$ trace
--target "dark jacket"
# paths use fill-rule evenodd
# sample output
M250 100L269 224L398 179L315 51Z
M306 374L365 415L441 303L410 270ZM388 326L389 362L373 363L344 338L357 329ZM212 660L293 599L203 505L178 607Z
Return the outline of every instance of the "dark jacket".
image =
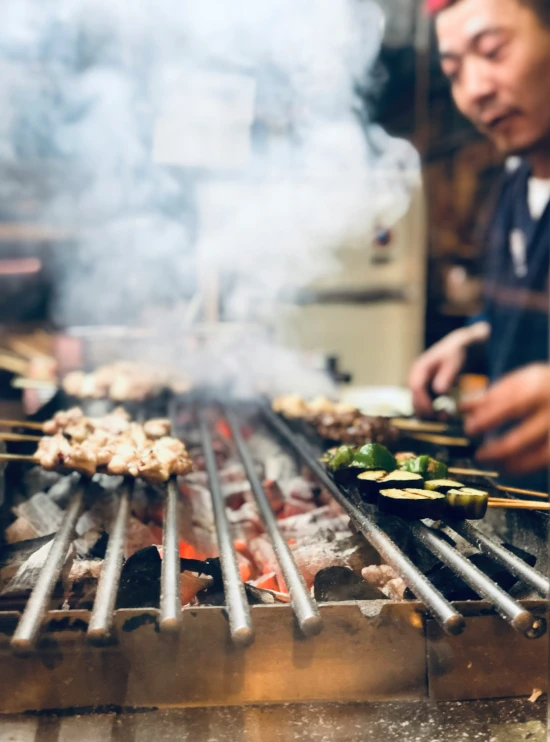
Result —
M549 362L549 300L548 287L550 244L550 204L538 220L533 220L529 212L527 196L529 168L523 163L517 170L504 176L492 215L485 230L484 249L486 260L484 289L485 297L485 315L491 326L491 335L487 356L489 378L494 381L511 371L534 362ZM524 241L525 253L524 266L518 265L518 255L514 261L510 245L511 230L519 230L519 239ZM546 471L532 477L522 479L522 484L527 487L546 490L548 486L548 475Z

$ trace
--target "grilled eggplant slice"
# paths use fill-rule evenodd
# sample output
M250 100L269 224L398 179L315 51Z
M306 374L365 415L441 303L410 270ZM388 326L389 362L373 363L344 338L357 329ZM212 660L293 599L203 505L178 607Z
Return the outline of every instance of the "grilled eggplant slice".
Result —
M356 479L355 483L363 499L368 502L376 502L380 489L380 482L388 473L384 470L368 470L359 474Z
M380 489L390 489L394 488L403 489L413 488L424 489L424 480L420 474L404 471L397 469L390 472L380 481L381 486Z
M488 505L488 492L472 488L462 487L462 488L449 490L446 494L446 513L450 518L459 519L476 520L481 519L485 516Z
M445 494L450 490L455 489L460 489L466 486L459 482L453 480L447 479L433 479L435 480L430 480L425 483L425 488L431 491L436 491Z
M378 504L380 511L390 515L395 515L405 519L413 519L430 518L438 521L443 515L447 498L443 494L417 488L403 489L381 489L378 500Z

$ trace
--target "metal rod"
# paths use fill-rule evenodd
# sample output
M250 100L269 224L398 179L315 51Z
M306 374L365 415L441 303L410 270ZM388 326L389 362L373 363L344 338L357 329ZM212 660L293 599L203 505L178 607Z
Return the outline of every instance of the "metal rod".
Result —
M550 592L550 583L547 577L529 565L502 545L481 532L472 524L466 521L446 523L449 527L492 559L504 567L519 579L530 585L546 598Z
M224 406L224 413L232 433L233 438L242 461L267 533L272 541L274 551L280 565L286 585L289 590L292 606L301 630L306 636L317 635L322 630L322 620L317 607L308 590L302 575L287 544L278 527L276 519L255 468L253 459L242 435L240 427L233 411Z
M45 563L41 571L35 586L27 602L25 609L12 638L11 645L14 650L21 652L26 652L30 650L35 642L41 627L41 623L46 612L54 589L60 575L67 556L70 544L74 536L75 527L83 507L84 495L84 487L79 484L72 497L60 527L54 539Z
M124 546L134 484L134 479L127 479L122 486L117 513L114 520L109 538L107 550L98 585L92 613L87 633L88 640L92 643L100 643L108 639L113 624L113 615L123 562Z
M182 616L180 577L179 533L178 522L178 486L176 476L171 476L167 484L163 522L163 552L161 576L160 617L160 630L167 632L176 632L180 627Z
M467 584L479 595L487 600L496 608L497 612L519 632L528 633L533 629L535 622L535 617L501 588L432 529L420 522L412 522L409 527L414 536L440 560L449 567Z
M246 646L252 643L254 635L250 612L239 570L235 551L229 528L224 499L219 480L214 452L206 419L202 410L199 414L200 434L204 457L210 485L222 570L226 603L229 619L230 632L234 643L240 646Z
M390 538L378 526L369 515L362 511L344 495L319 463L309 448L296 438L286 424L279 419L266 404L261 407L268 422L291 447L350 516L360 531L382 557L400 576L415 595L430 611L448 634L459 634L463 630L465 622L463 617L443 596Z

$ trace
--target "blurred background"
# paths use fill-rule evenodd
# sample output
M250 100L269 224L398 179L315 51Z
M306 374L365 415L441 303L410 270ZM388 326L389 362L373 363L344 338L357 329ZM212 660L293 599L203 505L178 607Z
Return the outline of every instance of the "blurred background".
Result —
M260 8L241 0L229 9L213 1L181 5L170 0L129 9L121 3L21 0L7 7L0 37L0 393L4 406L32 410L47 398L66 371L122 360L152 360L190 382L224 384L243 394L259 391L313 393L335 383L352 390L374 385L403 388L410 363L420 351L480 311L479 250L474 229L478 212L499 163L490 147L456 111L438 64L431 24L418 0L344 0L318 3L314 16L306 3L271 0Z

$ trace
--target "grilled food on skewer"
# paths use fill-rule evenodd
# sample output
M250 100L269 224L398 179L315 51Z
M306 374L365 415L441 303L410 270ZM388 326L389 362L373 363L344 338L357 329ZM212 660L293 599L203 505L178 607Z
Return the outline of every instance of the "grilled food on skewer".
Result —
M349 404L334 402L324 397L319 397L308 402L298 395L284 395L275 399L272 404L273 410L289 419L301 419L313 425L319 435L328 440L350 444L360 445L366 441L376 442L386 445L391 445L399 439L399 432L387 418L364 415L357 409Z
M152 483L166 482L171 475L183 475L191 471L192 465L184 443L167 435L170 430L170 421L164 419L152 420L143 425L130 421L129 416L122 410L117 410L102 418L86 418L77 407L69 411L58 413L47 425L48 430L55 431L52 436L44 436L40 441L34 458L47 470L73 470L92 477L97 471L105 471L110 474L140 477Z

